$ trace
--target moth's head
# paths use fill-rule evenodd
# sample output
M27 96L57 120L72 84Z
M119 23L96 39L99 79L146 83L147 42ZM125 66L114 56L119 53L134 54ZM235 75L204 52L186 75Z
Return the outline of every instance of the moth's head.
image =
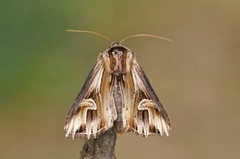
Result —
M112 43L110 47L107 50L100 54L100 58L102 59L105 69L110 73L117 76L119 75L123 75L126 73L130 72L134 58L134 54L131 50L120 44L115 42L116 43Z

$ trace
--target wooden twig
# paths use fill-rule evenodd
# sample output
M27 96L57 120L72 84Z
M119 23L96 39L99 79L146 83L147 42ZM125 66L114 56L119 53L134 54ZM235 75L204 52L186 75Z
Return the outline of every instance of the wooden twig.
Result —
M83 147L81 152L80 159L116 159L115 154L115 149L116 135L116 131L114 127L112 127L112 128L103 133L97 138L86 139Z

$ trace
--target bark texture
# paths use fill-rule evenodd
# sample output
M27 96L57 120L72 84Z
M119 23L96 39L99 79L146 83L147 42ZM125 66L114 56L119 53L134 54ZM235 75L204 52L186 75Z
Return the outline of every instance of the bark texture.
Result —
M86 139L83 147L81 152L80 153L80 159L116 159L115 154L115 147L116 137L116 131L114 127L113 127L102 134L97 138Z

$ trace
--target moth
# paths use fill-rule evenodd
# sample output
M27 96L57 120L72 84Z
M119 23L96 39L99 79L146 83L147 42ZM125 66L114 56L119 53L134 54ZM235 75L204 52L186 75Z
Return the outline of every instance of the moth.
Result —
M98 135L115 126L117 133L132 132L145 136L157 134L162 135L168 135L171 128L169 119L167 113L159 100L142 68L141 68L136 59L135 53L121 44L123 40L119 43L113 42L108 49L99 54L96 65L92 69L87 78L80 92L70 110L66 119L64 128L66 137L87 137L88 139L92 137L96 138ZM73 32L88 32L90 31L81 31L69 30ZM133 37L140 36L144 34L131 36ZM99 35L98 33L90 32L95 34ZM107 38L101 35L100 36Z

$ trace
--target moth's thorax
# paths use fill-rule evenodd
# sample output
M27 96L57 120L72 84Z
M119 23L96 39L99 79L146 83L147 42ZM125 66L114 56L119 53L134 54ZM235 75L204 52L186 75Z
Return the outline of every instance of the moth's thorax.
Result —
M105 69L110 73L116 76L123 75L130 72L134 58L134 54L132 51L125 47L120 45L117 43L113 43L109 49L100 54L100 56L102 59Z

